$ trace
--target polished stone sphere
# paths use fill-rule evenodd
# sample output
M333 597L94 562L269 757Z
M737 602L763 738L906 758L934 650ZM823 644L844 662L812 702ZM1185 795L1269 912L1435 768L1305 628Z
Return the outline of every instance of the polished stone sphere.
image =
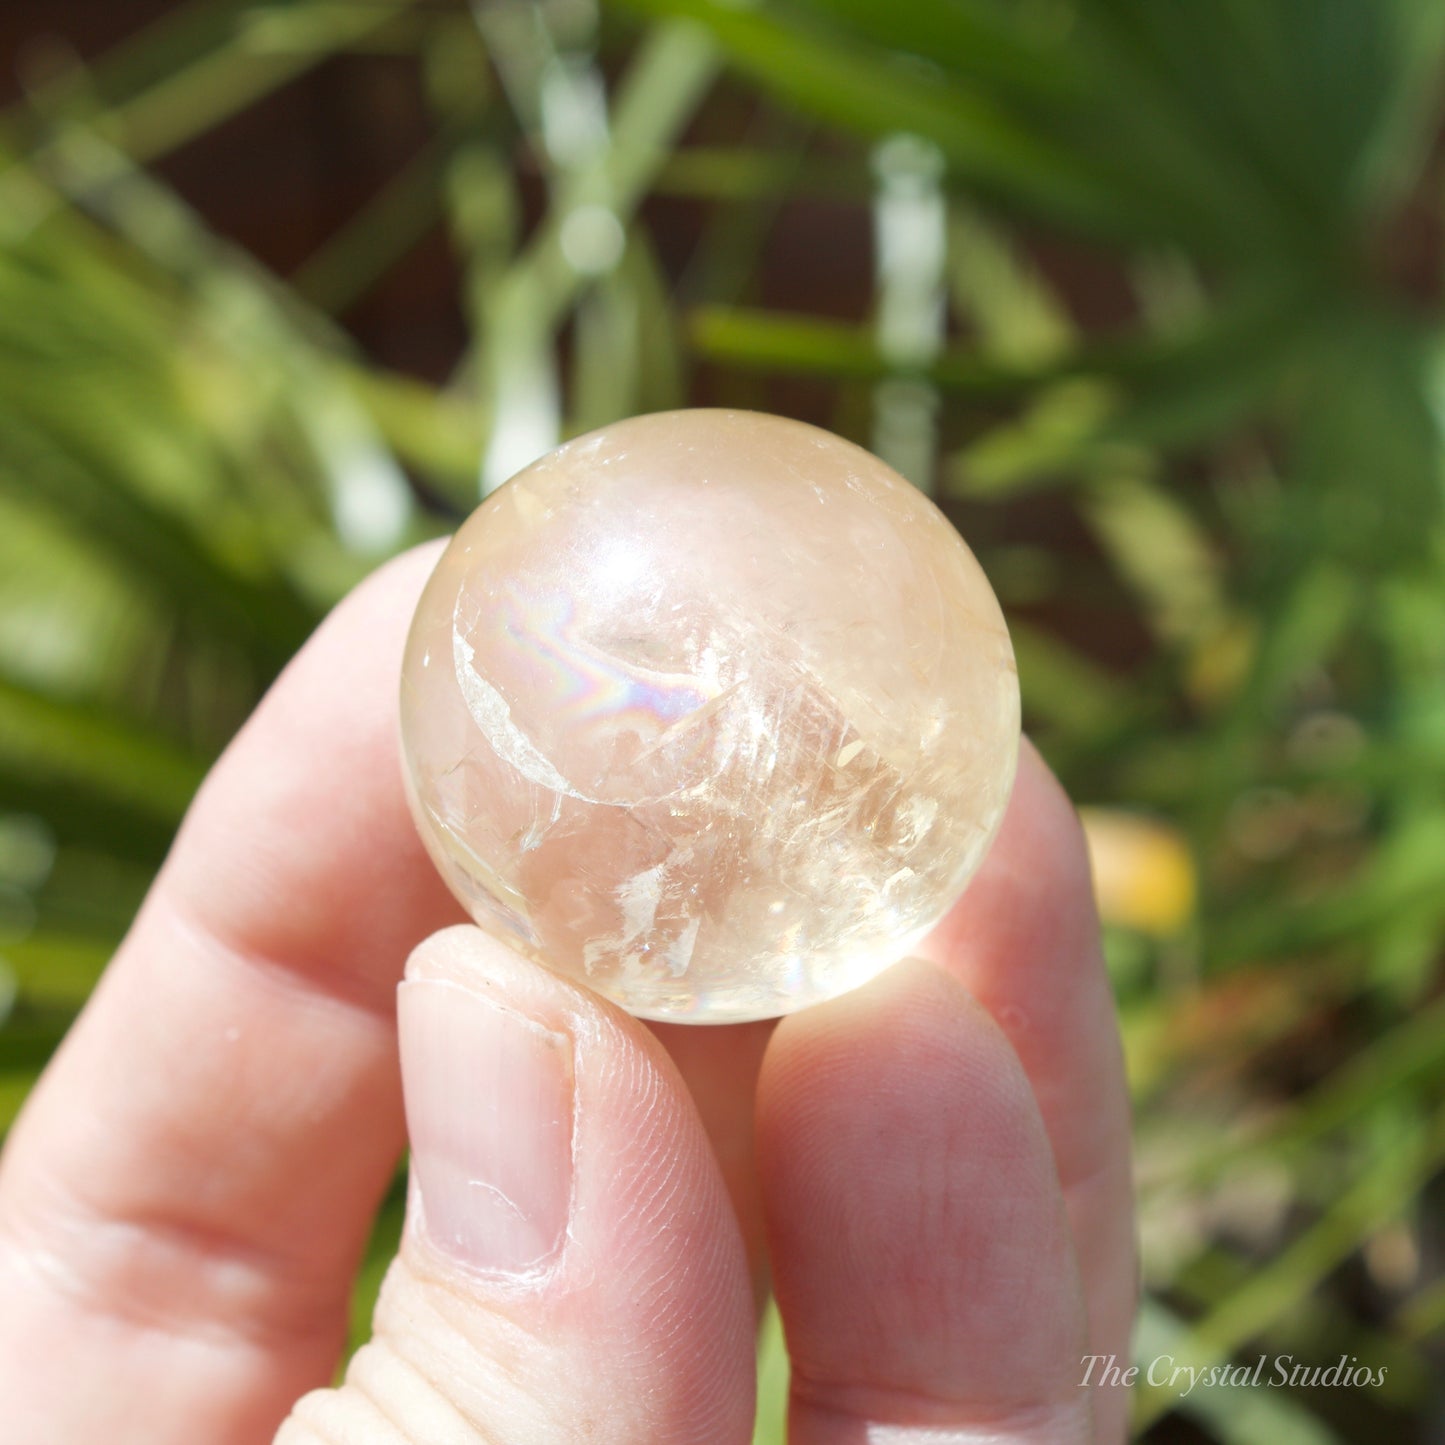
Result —
M974 557L935 506L873 455L809 425L760 414L703 409L637 417L572 441L529 467L493 494L461 527L426 586L411 629L402 673L401 714L407 784L423 840L451 887L478 923L645 1018L726 1023L783 1014L858 986L904 954L955 900L987 851L1010 794L1020 729L1016 669L1001 609Z

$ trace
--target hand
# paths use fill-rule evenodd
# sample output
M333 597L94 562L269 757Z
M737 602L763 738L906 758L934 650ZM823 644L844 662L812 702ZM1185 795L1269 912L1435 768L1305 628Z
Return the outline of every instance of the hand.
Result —
M1080 832L1067 800L1028 746L1003 834L964 900L911 961L855 993L768 1026L650 1028L465 926L414 837L397 775L395 689L405 625L436 552L428 547L382 569L340 607L279 681L206 782L136 923L14 1129L0 1167L0 1401L9 1445L256 1445L280 1427L284 1445L536 1445L582 1440L633 1445L742 1445L752 1422L755 1299L769 1265L792 1357L794 1445L1116 1440L1123 1434L1122 1396L1080 1386L1085 1353L1126 1355L1135 1288L1125 1089ZM374 1338L331 1391L355 1268L404 1141L396 998L402 963L413 948L400 994L400 1055L413 1157L409 1227L377 1308Z

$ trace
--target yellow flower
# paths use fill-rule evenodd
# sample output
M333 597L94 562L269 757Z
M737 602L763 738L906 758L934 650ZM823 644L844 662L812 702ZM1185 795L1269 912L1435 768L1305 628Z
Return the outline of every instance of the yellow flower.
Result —
M1171 825L1144 815L1108 808L1084 808L1080 810L1092 863L1096 898L1103 922L1156 936L1166 936L1177 932L1191 917L1196 899L1196 872L1193 857L1181 833Z

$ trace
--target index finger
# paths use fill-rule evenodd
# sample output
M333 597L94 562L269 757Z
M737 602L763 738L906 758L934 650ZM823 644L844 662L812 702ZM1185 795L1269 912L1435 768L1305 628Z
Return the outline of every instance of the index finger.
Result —
M394 990L408 951L420 938L459 917L409 823L396 754L396 684L407 620L434 556L430 548L400 558L363 583L331 615L279 680L207 779L156 884L87 1007L22 1112L0 1164L0 1392L22 1438L246 1441L269 1436L298 1393L328 1379L341 1346L351 1281L377 1204L399 1158L403 1133L394 1021Z

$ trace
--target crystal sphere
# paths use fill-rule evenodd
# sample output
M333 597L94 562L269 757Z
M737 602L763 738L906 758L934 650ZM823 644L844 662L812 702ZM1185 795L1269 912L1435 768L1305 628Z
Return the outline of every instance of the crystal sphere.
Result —
M577 439L531 465L494 493L459 529L424 590L410 632L403 668L400 718L408 789L422 838L450 886L477 922L645 1018L713 1023L777 1016L858 986L904 954L948 909L984 856L1007 803L1018 751L1019 697L1010 640L995 596L972 554L930 501L867 451L809 425L755 413L702 409L636 417Z

